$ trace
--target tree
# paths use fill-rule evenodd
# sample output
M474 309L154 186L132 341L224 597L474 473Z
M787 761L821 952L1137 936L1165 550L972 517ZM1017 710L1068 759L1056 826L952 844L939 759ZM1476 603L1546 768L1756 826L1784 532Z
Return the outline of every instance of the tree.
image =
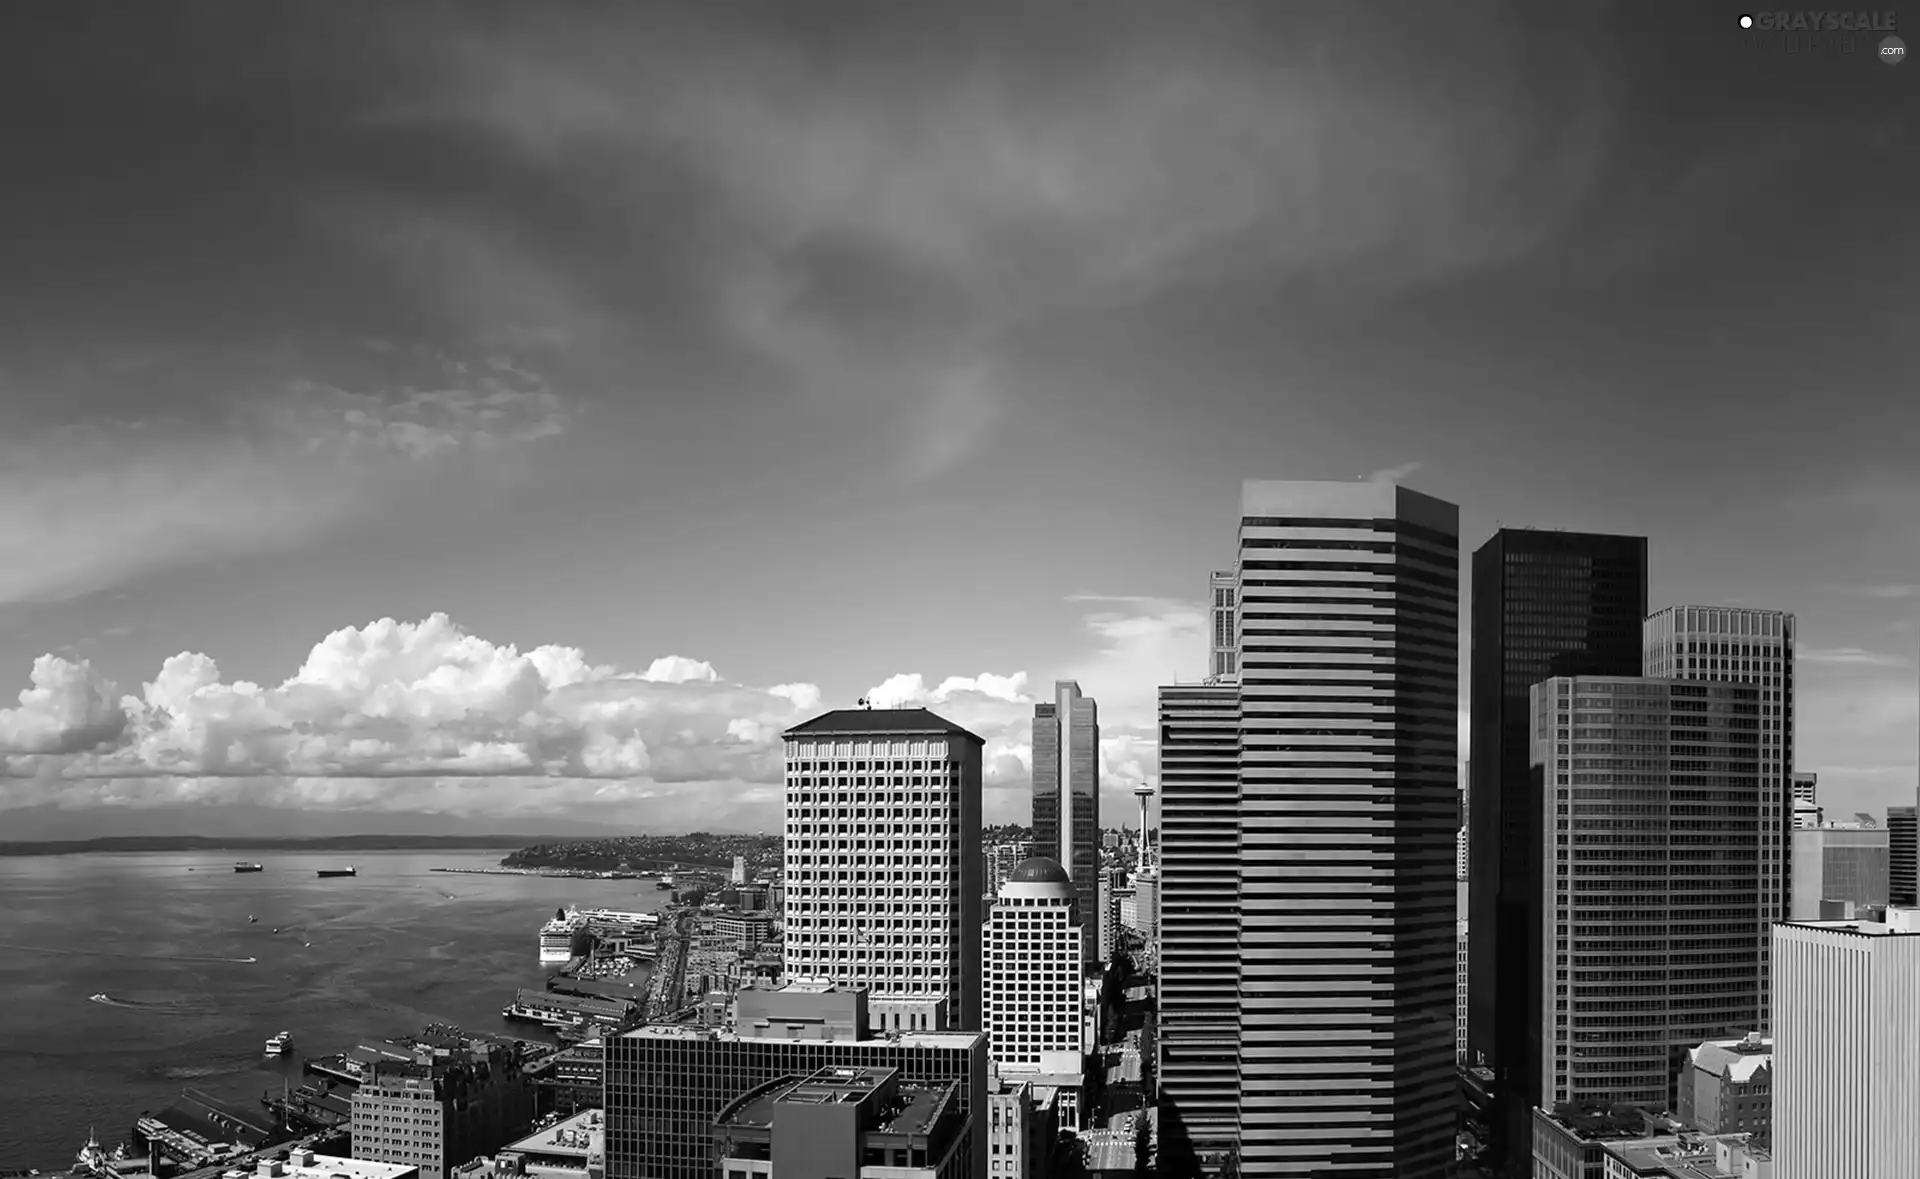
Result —
M1056 1139L1053 1154L1051 1173L1054 1179L1092 1179L1089 1167L1090 1156L1086 1145L1072 1130L1062 1130Z

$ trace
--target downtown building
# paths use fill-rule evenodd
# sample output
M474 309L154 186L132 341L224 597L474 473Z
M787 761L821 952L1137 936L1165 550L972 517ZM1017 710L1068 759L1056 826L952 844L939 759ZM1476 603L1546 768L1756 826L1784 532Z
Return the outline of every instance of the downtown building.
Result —
M1541 839L1545 935L1535 974L1542 999L1540 1088L1531 1103L1543 1109L1628 1105L1659 1111L1675 1108L1677 1078L1689 1051L1704 1042L1740 1036L1767 1026L1766 947L1759 935L1769 924L1770 849L1779 813L1769 806L1761 730L1762 688L1750 685L1639 677L1555 677L1533 688L1533 769L1544 798Z
M508 1045L450 1039L440 1043L423 1042L415 1046L409 1059L381 1059L372 1063L351 1097L350 1131L353 1157L364 1161L418 1167L419 1179L447 1179L452 1170L478 1156L489 1154L526 1133L534 1116L535 1096L532 1084Z
M1889 904L1910 908L1920 901L1920 891L1916 887L1916 835L1916 806L1892 806L1887 809L1886 820L1889 842Z
M1488 1160L1506 1175L1530 1175L1534 1126L1531 1111L1539 1090L1541 1003L1537 974L1542 942L1542 808L1531 770L1531 688L1549 677L1573 675L1639 676L1643 668L1643 626L1648 604L1648 548L1644 537L1502 528L1473 553L1470 688L1471 758L1468 763L1469 1063L1489 1066L1497 1076Z
M1032 821L1034 854L1055 860L1070 872L1079 900L1079 913L1088 930L1085 947L1091 957L1099 943L1098 915L1101 833L1099 813L1100 767L1098 710L1096 701L1083 695L1077 682L1061 680L1054 685L1055 701L1035 705L1032 726Z
M1913 1115L1920 1096L1920 1053L1915 1050L1915 1029L1920 1029L1920 910L1891 909L1885 922L1784 922L1774 926L1774 999L1772 1134L1776 1179L1877 1179L1914 1174L1920 1155L1920 1120Z
M1235 577L1233 680L1218 663L1211 683L1161 689L1161 1141L1184 1133L1200 1152L1222 1138L1247 1175L1420 1179L1448 1174L1454 1154L1454 1003L1459 563L1456 507L1388 483L1252 482L1244 484Z
M742 1109L785 1092L828 1068L892 1071L895 1083L918 1095L932 1093L964 1119L953 1153L943 1150L937 1166L946 1175L986 1179L987 1118L983 1117L990 1089L987 1038L979 1032L884 1032L870 1025L865 991L796 984L777 991L741 990L730 1027L710 1028L668 1024L646 1026L606 1040L605 1145L607 1179L714 1179L722 1174L720 1150L743 1136ZM848 1171L844 1179L854 1179L865 1171ZM780 1126L767 1127L777 1138Z
M983 1029L989 1040L990 1059L999 1076L1016 1085L1026 1081L1043 1091L1063 1124L1077 1130L1082 1124L1080 1096L1085 1084L1088 1044L1086 1038L1084 924L1079 916L1076 892L1065 868L1050 858L1036 857L1020 865L1004 884L982 930L984 974Z
M980 1028L982 885L981 818L982 738L923 708L837 710L786 731L784 974L786 981L866 988L870 1015L880 1029L918 1032Z

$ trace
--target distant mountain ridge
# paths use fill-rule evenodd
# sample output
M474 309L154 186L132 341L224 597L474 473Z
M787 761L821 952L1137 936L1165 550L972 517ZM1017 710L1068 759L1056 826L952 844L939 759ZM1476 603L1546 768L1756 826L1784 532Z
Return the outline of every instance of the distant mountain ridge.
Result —
M515 849L537 844L557 842L561 837L516 835L406 835L360 834L301 838L185 836L117 836L72 840L0 842L0 856L62 855L67 854L196 851L303 851L470 850Z

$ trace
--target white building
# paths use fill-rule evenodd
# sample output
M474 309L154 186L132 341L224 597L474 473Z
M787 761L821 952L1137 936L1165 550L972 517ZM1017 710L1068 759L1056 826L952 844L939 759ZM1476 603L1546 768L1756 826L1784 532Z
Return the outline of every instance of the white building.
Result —
M1047 1174L1047 1163L1053 1149L1055 1130L1052 1105L1043 1101L1034 1084L1028 1079L1000 1076L996 1070L990 1074L987 1104L988 1125L989 1179L1040 1179Z
M418 1165L373 1161L340 1156L318 1154L310 1150L296 1150L285 1160L262 1159L257 1165L253 1174L258 1179L418 1179L420 1172Z
M984 1032L989 1036L991 1060L1003 1070L1039 1067L1050 1072L1076 1071L1081 1067L1083 963L1083 938L1074 886L1064 867L1050 858L1033 858L1018 866L1003 886L982 930Z
M1773 1137L1777 1179L1870 1179L1913 1174L1920 1156L1920 1055L1913 1047L1920 1034L1920 909L1890 909L1887 922L1784 922L1774 926Z
M922 708L838 710L786 731L784 977L792 982L831 983L868 988L870 1016L878 1030L926 1031L980 1027L981 830L982 738Z
M746 863L744 855L734 857L730 880L731 884L737 887L746 883Z

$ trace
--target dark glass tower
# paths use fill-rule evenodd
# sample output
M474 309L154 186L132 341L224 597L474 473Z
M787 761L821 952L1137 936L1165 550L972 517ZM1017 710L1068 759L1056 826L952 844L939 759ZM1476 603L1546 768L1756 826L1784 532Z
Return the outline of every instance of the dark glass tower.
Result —
M1892 806L1887 809L1887 828L1889 832L1889 900L1890 904L1910 906L1916 904L1916 808L1912 806Z
M1099 806L1100 780L1098 705L1072 681L1057 681L1054 703L1035 705L1032 739L1033 854L1055 859L1068 870L1075 886L1086 935L1083 944L1090 960L1098 955L1099 913L1098 892L1100 828Z
M1541 940L1543 813L1529 765L1530 689L1540 681L1559 676L1641 676L1644 626L1648 602L1648 551L1646 538L1503 528L1474 553L1472 571L1470 706L1469 1056L1489 1064L1497 1074L1501 1108L1494 1117L1492 1153L1503 1174L1531 1174L1531 1108L1539 1092L1541 997L1537 976Z

